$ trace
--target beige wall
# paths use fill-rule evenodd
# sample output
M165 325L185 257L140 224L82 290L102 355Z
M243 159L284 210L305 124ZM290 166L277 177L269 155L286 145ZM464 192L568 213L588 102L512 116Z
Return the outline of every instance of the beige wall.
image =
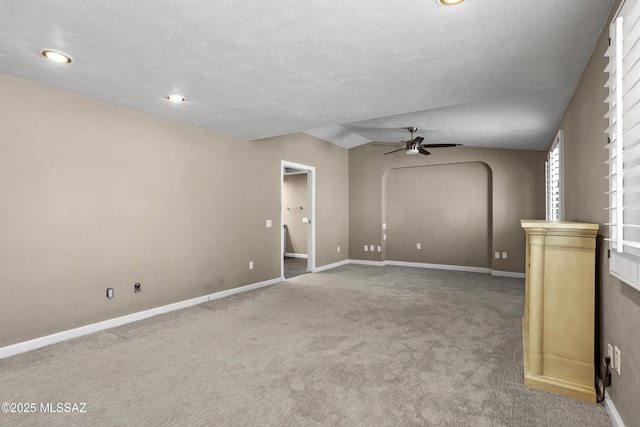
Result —
M307 245L308 223L303 223L303 218L309 218L308 201L307 174L284 175L283 190L284 209L283 212L283 223L287 225L287 246L285 250L286 253L307 254Z
M485 260L487 255L491 257L491 268L500 271L524 273L524 263L525 238L519 219L543 219L545 202L544 164L546 153L538 151L487 149L464 147L434 149L432 156L407 155L402 152L383 156L388 147L367 144L349 150L350 220L350 258L377 261L384 260L385 252L364 252L364 244L384 246L382 225L385 206L390 206L384 198L384 176L388 171L398 168L466 163L482 163L489 169L491 232L489 254L482 248L474 257ZM454 254L463 246L469 245L469 241L463 233L451 234L449 239L439 242L441 253ZM439 259L438 263L454 265L463 261L470 266L476 261L465 261L453 256ZM508 258L495 260L490 254L495 251L508 252ZM416 182L414 186L416 192L429 187L430 183ZM435 261L423 257L421 262L435 263ZM480 207L468 208L470 212L484 209Z
M252 142L122 108L0 74L0 221L0 347L64 330L230 288L280 277L281 249L280 199L281 159L316 167L317 210L316 267L346 259L348 252L348 151L305 134L298 134ZM114 287L116 297L107 301L105 288ZM142 283L142 294L133 295L133 283ZM265 228L266 219L273 220L273 228ZM167 104L167 108L198 108ZM255 261L255 270L248 270L249 261ZM336 246L345 248L337 254Z
M414 262L456 265L491 268L491 227L490 206L491 174L487 165L479 162L464 163L391 169L385 176L386 180L383 184L383 223L386 223L386 251L383 255L386 259ZM450 239L465 235L466 245L450 245ZM421 248L417 250L417 243L421 243Z
M608 143L604 130L609 126L603 117L608 108L603 102L608 93L603 86L608 77L603 71L607 63L604 54L608 46L608 26L603 32L582 77L578 87L564 115L560 128L564 129L565 141L564 151L565 155L564 171L565 181L565 217L569 220L596 223L600 224L597 269L599 337L599 355L603 354L607 343L618 346L622 354L622 377L613 372L612 385L609 391L614 405L627 426L637 425L640 415L638 400L640 393L640 292L612 277L608 272L607 245L603 238L609 234L604 224L607 220L607 198L604 193L607 189L607 181L602 178L608 174L608 169L604 162L607 158L607 150L602 148ZM618 0L611 11L617 10Z

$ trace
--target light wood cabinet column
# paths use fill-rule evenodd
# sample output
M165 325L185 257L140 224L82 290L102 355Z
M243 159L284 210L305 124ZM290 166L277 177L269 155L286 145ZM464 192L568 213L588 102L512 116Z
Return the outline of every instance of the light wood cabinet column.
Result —
M530 258L528 300L529 300L528 337L528 371L534 375L543 375L543 360L544 292L544 247L545 235L543 231L534 229L529 231L529 256Z

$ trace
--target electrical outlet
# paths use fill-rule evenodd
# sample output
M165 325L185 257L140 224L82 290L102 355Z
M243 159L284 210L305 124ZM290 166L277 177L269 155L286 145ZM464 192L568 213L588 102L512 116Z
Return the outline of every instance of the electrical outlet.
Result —
M387 236L385 233L383 236L383 240L387 241L385 240L387 240Z
M113 288L107 288L106 291L106 297L109 299L113 298L114 294L114 292Z
M341 250L340 246L337 246L337 251L339 254Z
M621 376L621 353L618 347L616 345L614 348L614 367L618 375Z
M495 252L495 259L500 259L500 252Z
M271 228L272 226L272 220L266 220L266 226L267 228Z
M377 246L377 251L380 252L381 252L381 246Z
M372 251L376 250L374 249L374 245L370 245L370 251L374 252Z
M364 251L367 252L368 250L368 245L364 245Z
M507 259L507 252L502 252L502 259Z
M417 243L416 246L419 251L421 248L421 243Z
M611 344L607 344L607 352L606 356L608 356L610 361L613 365L614 362L613 353L613 348Z
M383 223L382 225L382 229L385 230L386 230L387 226L386 223Z
M255 262L251 261L249 263L249 268L250 270L254 268L254 263Z

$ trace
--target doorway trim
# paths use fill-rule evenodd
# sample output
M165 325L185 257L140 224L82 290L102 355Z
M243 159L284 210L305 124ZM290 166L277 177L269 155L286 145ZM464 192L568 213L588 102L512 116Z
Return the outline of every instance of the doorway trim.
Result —
M280 218L281 235L280 242L281 279L285 281L284 270L284 256L285 248L282 236L284 220L283 212L285 208L284 203L284 178L286 168L301 170L307 173L307 192L309 211L309 225L307 228L307 250L308 254L307 263L307 272L315 273L315 225L316 221L315 208L315 167L293 162L282 160L280 175L281 179Z

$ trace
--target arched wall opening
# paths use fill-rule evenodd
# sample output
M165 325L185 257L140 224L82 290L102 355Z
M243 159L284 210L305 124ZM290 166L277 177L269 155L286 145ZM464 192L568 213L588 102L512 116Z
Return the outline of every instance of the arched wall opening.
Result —
M383 177L382 217L384 226L383 260L485 268L492 268L492 174L489 166L482 162L457 163L396 168L388 170Z

